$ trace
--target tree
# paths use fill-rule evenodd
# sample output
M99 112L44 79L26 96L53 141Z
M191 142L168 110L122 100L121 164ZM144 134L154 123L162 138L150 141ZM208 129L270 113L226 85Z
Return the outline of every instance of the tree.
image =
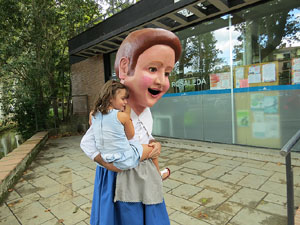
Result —
M13 119L17 122L19 131L26 137L31 136L35 131L47 128L49 125L49 112L50 104L52 104L55 117L54 123L58 124L59 118L57 106L60 95L70 95L70 72L69 70L67 40L76 34L76 29L94 20L100 16L99 5L92 0L66 0L62 1L56 0L35 0L31 1L25 0L0 0L0 9L1 13L0 18L0 44L0 82L4 84L2 90L2 96L1 101L6 114L13 113Z
M236 25L234 29L240 33L238 39L241 43L235 46L234 49L235 61L243 61L245 65L260 62L265 62L274 60L274 56L273 53L275 49L283 47L285 45L284 38L288 41L300 41L300 37L296 35L300 30L299 20L299 16L295 17L290 11L290 9L283 9L279 12L273 13L267 15L259 16L250 19ZM272 5L277 5L279 1L273 1ZM256 55L257 60L254 59Z

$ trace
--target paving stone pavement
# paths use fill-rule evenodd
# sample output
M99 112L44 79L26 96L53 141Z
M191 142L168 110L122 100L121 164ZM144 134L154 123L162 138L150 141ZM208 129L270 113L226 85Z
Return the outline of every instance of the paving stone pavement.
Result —
M205 145L206 151L196 150L192 148L173 147L163 144L160 160L160 168L169 167L172 172L170 178L163 182L165 200L172 225L287 225L285 166L281 163L269 162L265 156L264 161L239 157L238 153L234 156L223 154L218 154L214 151L210 152ZM89 224L89 219L93 193L94 173L96 166L80 149L79 144L82 136L73 136L49 140L34 161L24 173L22 177L10 192L4 203L0 207L0 225L27 225L41 224L45 225L66 224L75 224L80 225ZM296 166L294 170L295 190L295 206L300 204L300 167ZM211 149L215 148L212 143Z

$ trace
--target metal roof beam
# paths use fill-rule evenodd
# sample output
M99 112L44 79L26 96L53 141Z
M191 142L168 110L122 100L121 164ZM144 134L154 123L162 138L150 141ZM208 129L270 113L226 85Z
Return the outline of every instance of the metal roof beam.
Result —
M228 2L225 0L208 0L209 2L222 11L228 10L229 9Z

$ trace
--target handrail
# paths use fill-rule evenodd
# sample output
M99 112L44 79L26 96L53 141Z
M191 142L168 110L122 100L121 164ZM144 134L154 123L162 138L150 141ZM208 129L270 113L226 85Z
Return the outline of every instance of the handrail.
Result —
M280 151L280 155L284 157L286 157L291 151L293 147L300 139L300 130L298 130L298 132L284 145Z
M294 146L300 139L300 129L282 148L280 152L280 155L285 157L286 165L286 180L287 200L287 213L288 225L293 225L295 224L294 215L294 190L293 173L293 169L291 161L291 151Z

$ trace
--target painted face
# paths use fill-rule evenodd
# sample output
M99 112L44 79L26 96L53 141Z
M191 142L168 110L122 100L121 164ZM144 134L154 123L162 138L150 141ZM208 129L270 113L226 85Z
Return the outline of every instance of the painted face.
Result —
M134 73L132 76L126 76L125 81L125 85L129 88L130 92L130 98L129 98L131 107L137 109L143 109L147 107L151 107L166 93L170 86L168 77L172 70L174 66L175 62L175 54L174 50L170 47L166 45L155 45L150 48L144 51L138 58Z
M128 97L126 90L124 89L118 89L116 93L114 98L110 100L112 108L116 109L120 111L124 111L125 109L125 107L127 103L127 95Z

